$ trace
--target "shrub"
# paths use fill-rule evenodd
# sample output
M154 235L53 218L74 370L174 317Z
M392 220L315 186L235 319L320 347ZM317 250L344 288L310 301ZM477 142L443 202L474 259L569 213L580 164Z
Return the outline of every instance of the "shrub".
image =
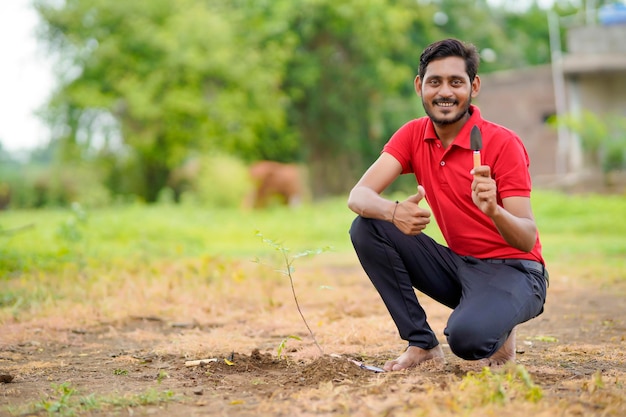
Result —
M213 207L239 207L252 189L252 184L249 178L246 165L240 160L232 156L220 155L203 155L189 162L187 184L181 195L181 202L188 204L198 204Z

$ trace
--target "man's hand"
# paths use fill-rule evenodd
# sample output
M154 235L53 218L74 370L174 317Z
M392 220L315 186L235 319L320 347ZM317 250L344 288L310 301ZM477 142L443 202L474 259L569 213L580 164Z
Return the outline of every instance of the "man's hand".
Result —
M490 176L490 167L486 165L482 165L475 168L470 172L474 177L471 187L472 191L472 199L475 205L484 213L491 218L495 216L498 212L497 195L497 189L495 180Z
M508 197L502 199L502 207L497 204L497 189L495 180L491 178L490 166L482 165L470 171L474 178L471 186L473 203L491 219L506 242L513 247L526 252L532 251L537 240L537 227L533 216L529 197Z
M430 218L431 214L429 210L419 207L419 204L425 195L425 189L421 186L417 186L417 193L409 197L405 200L397 204L395 208L395 213L392 220L393 223L399 230L408 235L416 235L422 232L430 222Z

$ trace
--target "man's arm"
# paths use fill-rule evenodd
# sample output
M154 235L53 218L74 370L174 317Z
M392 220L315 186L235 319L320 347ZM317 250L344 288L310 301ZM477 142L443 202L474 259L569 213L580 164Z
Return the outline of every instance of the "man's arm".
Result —
M480 166L473 170L474 178L472 185L472 199L482 212L491 218L499 232L506 242L517 249L527 252L532 250L536 242L537 228L532 211L530 197L510 197L502 199L502 206L497 205L497 192L495 180L490 177L490 166Z
M400 164L394 157L387 153L383 152L380 156L368 169L350 192L348 200L348 207L353 211L363 217L372 218L389 221L392 220L393 211L396 205L395 202L385 199L380 195L402 172L402 168Z
M430 211L418 205L425 195L424 187L418 186L417 193L398 203L385 199L379 195L402 173L401 164L390 154L383 152L379 158L367 171L351 191L348 201L349 208L363 217L379 219L392 222L399 230L408 235L418 235L430 223Z

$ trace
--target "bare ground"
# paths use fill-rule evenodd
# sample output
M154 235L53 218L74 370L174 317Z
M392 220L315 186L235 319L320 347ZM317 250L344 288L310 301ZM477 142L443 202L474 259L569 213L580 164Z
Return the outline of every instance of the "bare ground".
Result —
M113 304L114 313L102 314L102 306L59 308L60 313L9 322L0 327L0 398L0 416L47 414L40 405L63 399L57 384L66 383L74 389L72 402L92 394L96 398L129 398L133 394L170 391L172 398L143 405L102 400L92 411L82 411L77 405L59 408L55 415L238 416L459 416L626 416L626 293L624 283L601 287L554 269L545 314L519 327L517 341L518 368L509 367L489 373L451 355L445 343L446 364L428 364L412 370L393 373L376 373L359 368L351 359L378 366L402 352L403 346L385 309L357 262L320 263L313 262L297 272L296 287L301 307L324 353L315 346L297 312L288 281L244 279L221 285L185 284L195 288L197 298L174 289L154 291L144 288L125 299L126 309ZM441 336L449 310L422 296L432 326ZM202 366L186 366L187 360L217 359ZM177 274L164 267L163 274ZM283 341L282 357L277 353Z

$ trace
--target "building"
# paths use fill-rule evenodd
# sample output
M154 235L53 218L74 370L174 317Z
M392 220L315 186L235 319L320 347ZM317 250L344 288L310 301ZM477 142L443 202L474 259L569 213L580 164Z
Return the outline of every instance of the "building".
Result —
M556 174L556 158L558 142L557 129L547 123L549 118L556 115L556 106L551 67L549 65L492 73L481 76L482 84L481 91L475 102L479 106L484 117L509 128L515 131L524 142L531 159L530 171L534 182L541 181L551 181Z
M525 143L531 158L531 173L537 186L554 186L570 189L578 188L588 184L602 185L605 180L600 168L583 155L580 138L576 133L563 128L559 129L545 122L552 116L563 115L578 117L587 111L602 117L626 117L626 5L612 5L584 15L584 20L577 16L564 21L552 18L550 22L553 33L558 33L561 26L566 28L566 45L562 46L555 35L551 41L552 53L552 65L500 72L482 76L483 84L482 91L476 101L485 117L509 127L518 132ZM617 175L616 180L623 185L621 180Z

